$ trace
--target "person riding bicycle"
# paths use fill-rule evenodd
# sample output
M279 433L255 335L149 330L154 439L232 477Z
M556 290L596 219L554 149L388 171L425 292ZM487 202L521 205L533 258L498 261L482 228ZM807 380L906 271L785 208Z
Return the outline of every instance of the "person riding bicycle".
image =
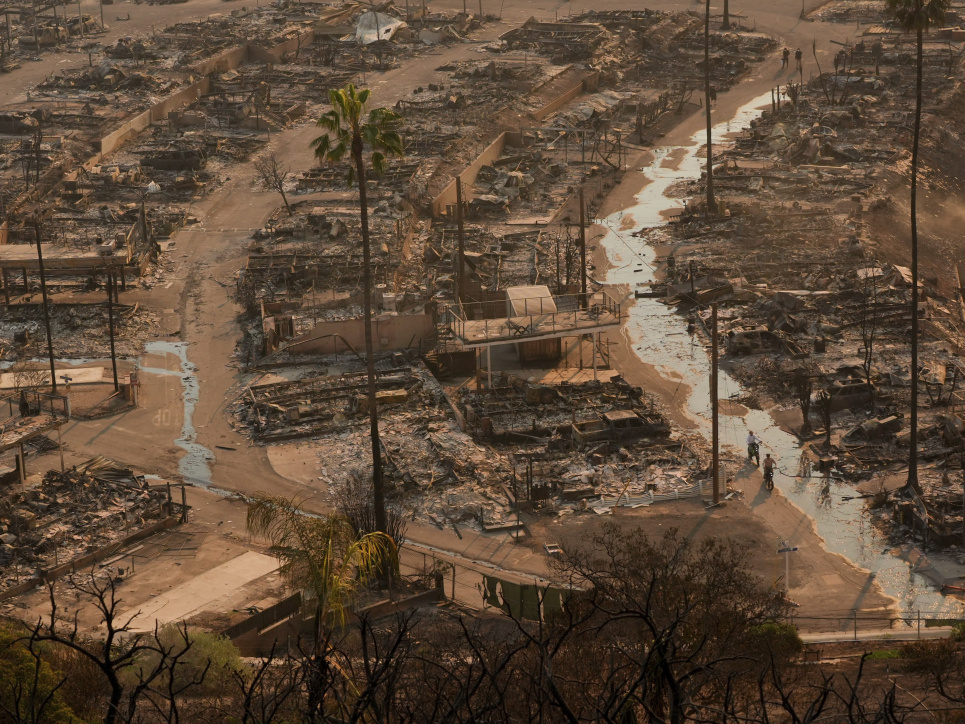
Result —
M764 481L768 489L773 489L774 481L774 472L776 465L776 460L768 453L767 453L763 462Z
M747 445L748 461L755 460L756 465L760 466L760 460L759 449L762 441L753 431L749 431L746 441Z

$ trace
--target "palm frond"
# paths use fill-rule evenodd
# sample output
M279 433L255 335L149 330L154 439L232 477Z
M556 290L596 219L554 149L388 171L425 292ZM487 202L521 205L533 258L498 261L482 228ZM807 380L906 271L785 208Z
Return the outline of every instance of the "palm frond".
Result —
M378 176L381 176L385 173L387 166L386 158L384 154L378 151L374 151L371 156L371 164L373 172Z
M387 156L403 157L404 151L402 137L395 129L402 123L401 116L391 109L383 108L372 109L366 116L365 107L372 92L368 89L357 89L349 82L342 89L329 89L329 98L332 108L317 119L316 124L327 132L317 138L311 144L317 158L326 163L338 163L352 153L357 143L372 153L371 160L373 172L377 175L385 173ZM347 175L350 187L357 182L357 174L353 164L349 164Z
M261 495L248 503L247 526L249 532L266 538L272 555L281 563L280 572L291 584L304 590L317 601L322 620L343 625L355 593L375 575L386 560L394 560L397 555L393 541L383 533L373 533L357 538L349 520L337 515L319 517L306 515L296 500L277 496Z
M905 32L927 31L933 26L940 26L944 24L946 15L949 5L949 0L930 0L926 2L922 0L888 0L888 7L893 14L898 26Z

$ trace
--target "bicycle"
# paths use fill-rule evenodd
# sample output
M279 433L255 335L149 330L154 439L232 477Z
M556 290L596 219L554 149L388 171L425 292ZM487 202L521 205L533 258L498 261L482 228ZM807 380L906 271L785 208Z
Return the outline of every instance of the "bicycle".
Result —
M764 483L768 491L773 491L774 487L774 467L765 467L763 471L764 479Z
M756 465L759 467L760 465L760 445L757 443L752 443L748 445L748 461L755 460Z

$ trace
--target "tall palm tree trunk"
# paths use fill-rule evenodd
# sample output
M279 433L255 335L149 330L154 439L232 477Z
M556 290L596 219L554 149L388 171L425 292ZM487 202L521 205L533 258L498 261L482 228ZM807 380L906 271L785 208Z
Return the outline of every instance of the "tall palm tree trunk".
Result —
M374 507L376 530L385 534L387 527L384 496L381 448L378 423L377 393L374 351L372 332L372 290L371 255L367 211L365 167L363 161L363 149L361 136L357 133L352 143L352 154L356 169L356 173L359 190L362 245L363 245L364 327L368 391L368 400L371 434Z
M918 376L919 330L918 307L919 299L918 282L919 276L918 259L917 200L917 187L922 107L923 41L923 30L919 27L917 34L916 95L912 158L910 204L911 210L911 265L912 287L911 304L912 310L911 371L910 433L909 468L907 485L920 490L918 478Z

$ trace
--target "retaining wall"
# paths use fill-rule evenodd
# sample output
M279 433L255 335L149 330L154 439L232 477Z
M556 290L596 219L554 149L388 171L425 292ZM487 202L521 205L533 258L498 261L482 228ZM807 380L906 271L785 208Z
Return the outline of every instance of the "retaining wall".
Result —
M248 46L240 45L225 50L208 58L191 65L190 68L193 73L204 76L217 72L224 73L239 67L248 60Z
M144 112L130 119L110 134L101 139L100 155L105 156L111 153L123 144L126 140L149 127L155 121L164 120L169 112L183 105L194 103L205 93L209 91L211 84L209 78L205 77L174 93L156 104Z
M530 114L537 120L541 121L561 108L575 98L587 92L594 92L598 86L599 74L593 73L577 82L555 99Z
M45 570L41 570L38 574L19 584L0 592L0 601L28 592L45 582L49 582L68 573L73 573L80 569L85 569L102 560L114 554L128 545L175 526L180 522L178 517L167 517L122 539L56 567Z
M459 176L463 185L464 203L472 196L468 188L473 184L482 166L489 164L499 158L506 145L522 145L521 134L503 131ZM599 81L599 73L593 73L576 82L553 100L530 114L537 121L541 121L580 95L586 92L593 92L597 89ZM454 178L432 202L432 213L435 217L444 215L448 207L456 204L456 183Z
M297 337L283 347L290 352L297 354L332 354L346 351L345 340L357 350L364 350L364 319L356 319L320 322L310 331ZM373 341L376 351L396 350L416 346L424 339L437 334L431 316L424 314L375 317L372 322Z
M289 616L266 629L246 627L244 621L232 628L247 628L246 632L236 637L232 637L232 641L244 657L264 657L273 651L275 655L282 655L300 641L303 646L308 645L314 637L314 618L312 609L289 612L287 600L275 606L282 606L285 610L278 612ZM445 600L444 591L438 587L397 601L383 601L362 609L358 613L348 612L345 629L355 627L363 616L370 621L386 617L415 608L431 605ZM267 613L270 609L261 613Z
M254 61L271 63L278 62L286 55L311 44L315 38L314 30L308 30L303 33L268 49L256 44L248 44L247 49L247 57L249 62Z
M503 132L464 170L458 175L462 182L464 194L464 202L469 199L468 187L472 185L482 167L491 163L500 157L507 143L507 132ZM448 206L456 204L456 182L454 178L437 197L432 200L432 212L434 216L440 216L444 214Z

